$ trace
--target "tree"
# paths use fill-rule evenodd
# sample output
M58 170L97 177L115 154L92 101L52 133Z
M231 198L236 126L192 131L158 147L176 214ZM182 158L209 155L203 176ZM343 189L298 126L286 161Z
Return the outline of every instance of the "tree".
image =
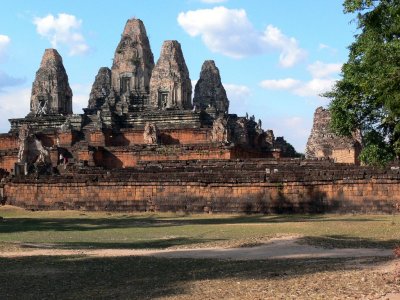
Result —
M331 101L329 106L332 116L331 128L337 133L346 136L351 136L356 130L360 130L364 149L359 157L364 163L376 165L385 163L400 155L400 0L344 0L344 13L357 13L356 21L359 33L355 35L355 40L349 47L349 58L342 68L342 79L337 82L331 91L325 94Z

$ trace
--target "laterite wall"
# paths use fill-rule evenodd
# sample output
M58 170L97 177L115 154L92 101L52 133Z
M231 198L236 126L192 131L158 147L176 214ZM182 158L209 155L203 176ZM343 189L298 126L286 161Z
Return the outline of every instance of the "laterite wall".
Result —
M4 193L7 203L31 209L77 209L100 210L151 211L227 212L231 213L242 212L272 212L276 213L305 212L376 212L391 213L396 202L400 203L400 185L398 180L383 179L375 180L345 180L333 182L298 182L276 183L261 182L257 183L224 183L208 184L197 182L145 182L113 179L105 180L77 178L64 178L58 181L52 180L35 181L23 180L17 182L7 183L4 187Z

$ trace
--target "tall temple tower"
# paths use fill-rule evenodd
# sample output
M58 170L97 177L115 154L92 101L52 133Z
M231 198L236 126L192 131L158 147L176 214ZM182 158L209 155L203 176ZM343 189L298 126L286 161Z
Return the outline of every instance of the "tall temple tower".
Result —
M148 104L149 85L152 71L154 67L154 58L150 46L147 34L143 22L139 19L129 19L126 24L120 41L116 49L111 70L111 87L117 98L117 102L121 102L122 106L134 107L140 105L144 105Z
M214 60L206 60L203 64L201 70L200 77L196 84L194 94L193 104L200 109L205 109L211 107L215 108L218 113L228 113L229 105L229 101L227 97L226 90L222 84L219 70L216 66Z
M163 42L160 56L153 71L150 83L150 102L152 107L162 109L191 109L192 107L191 101L192 87L188 69L182 52L180 42L172 40Z
M72 91L69 85L67 74L63 65L62 57L60 55L55 49L46 49L41 62L39 70L36 72L36 76L32 86L30 105L30 111L29 115L37 116L62 114L67 115L72 114Z

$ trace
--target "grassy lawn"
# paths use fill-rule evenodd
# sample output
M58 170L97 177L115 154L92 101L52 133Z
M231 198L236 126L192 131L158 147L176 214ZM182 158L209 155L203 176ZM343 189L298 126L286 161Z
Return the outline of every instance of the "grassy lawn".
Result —
M399 290L399 278L390 273L377 272L369 267L390 259L372 257L360 259L347 258L265 260L255 261L238 261L203 259L176 259L145 257L90 257L82 255L69 256L0 257L0 299L86 299L90 298L145 299L165 298L172 299L305 299L316 298L327 299L383 295L389 292ZM73 249L166 249L222 246L229 247L256 245L276 236L291 235L301 236L304 243L326 247L375 247L392 249L400 243L400 216L378 215L228 215L145 214L66 211L33 212L6 206L0 209L0 252L15 251L27 251L40 248Z
M305 242L330 247L369 247L394 248L396 244L400 244L400 216L382 215L225 215L204 214L200 215L170 214L150 214L90 212L72 211L44 211L34 212L8 207L0 207L0 214L3 218L0 228L0 249L5 249L27 243L44 244L53 244L58 247L65 248L111 248L152 249L221 246L227 247L267 240L272 237L284 235L302 235Z

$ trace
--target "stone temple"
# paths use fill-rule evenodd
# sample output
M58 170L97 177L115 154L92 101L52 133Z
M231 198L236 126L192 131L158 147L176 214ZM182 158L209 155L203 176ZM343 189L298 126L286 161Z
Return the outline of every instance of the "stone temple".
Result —
M318 106L314 114L313 126L306 147L305 156L309 159L314 159L327 158L332 159L336 162L341 163L359 164L358 157L361 151L362 146L360 133L356 132L350 137L341 137L336 135L330 128L331 113L328 110Z
M156 64L144 24L140 19L129 19L126 24L119 43L115 51L111 68L101 67L95 77L88 101L88 105L83 114L73 114L72 109L72 100L73 96L61 56L55 49L46 49L32 86L30 113L24 118L10 119L11 128L9 133L1 135L0 168L9 171L20 168L25 172L37 171L40 164L46 163L45 172L59 172L60 157L68 159L68 165L105 168L110 169L133 167L143 161L206 159L217 159L283 157L293 157L296 153L292 146L281 137L275 138L272 130L264 131L254 117L242 117L229 113L229 101L221 79L220 72L213 60L204 61L193 95L191 80L180 43L173 40L164 41ZM25 160L23 153L30 157L29 161Z
M314 116L314 125L307 144L306 159L294 158L297 154L292 146L282 137L275 137L273 130L263 130L261 124L254 116L239 116L229 113L229 100L221 79L221 74L214 61L208 60L204 62L193 93L193 89L181 46L177 41L164 41L159 58L155 62L143 22L137 19L132 19L127 22L116 50L111 68L102 66L97 73L83 114L73 114L72 109L72 93L61 57L55 49L46 49L32 86L30 111L26 117L10 120L11 128L8 133L0 134L0 205L5 203L31 209L67 209L137 211L179 211L190 212L259 213L378 212L393 213L394 205L400 206L400 166L396 165L383 169L356 165L360 144L356 133L353 138L338 138L329 129L330 112L319 107Z

